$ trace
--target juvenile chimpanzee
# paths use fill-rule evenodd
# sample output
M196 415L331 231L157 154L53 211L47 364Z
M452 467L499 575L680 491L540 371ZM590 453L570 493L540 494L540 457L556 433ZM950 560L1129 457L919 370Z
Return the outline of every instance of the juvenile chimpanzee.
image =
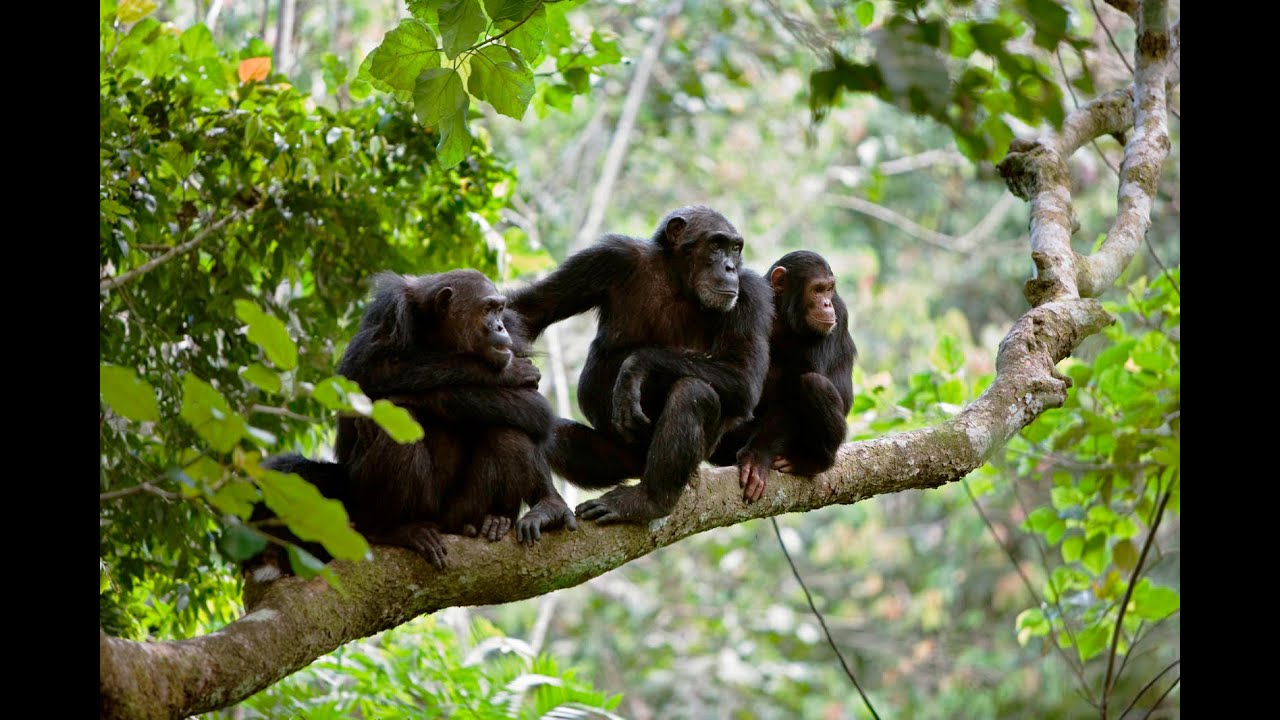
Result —
M665 216L650 241L612 234L566 259L559 268L543 280L512 293L510 307L524 320L533 339L550 324L593 308L598 312L598 328L578 383L579 404L593 427L562 419L555 425L550 447L550 465L575 486L604 489L638 476L640 485L619 487L576 508L581 517L601 523L640 522L668 515L697 465L709 456L723 432L748 418L760 395L768 365L767 337L773 313L766 281L741 265L742 236L726 218L706 206L687 206Z
M459 270L413 278L387 273L378 276L375 294L337 371L355 382L373 399L386 398L407 407L424 429L426 437L413 444L398 444L367 417L340 417L336 445L337 463L315 462L292 455L272 459L270 467L301 474L329 496L344 500L355 526L373 543L397 545L415 550L439 567L444 567L446 550L440 533L480 534L497 541L515 524L519 541L537 541L543 531L563 524L575 529L576 519L552 484L544 448L555 415L537 388L539 372L525 356L527 341L504 321L506 300L487 278L474 270ZM522 500L532 509L516 522Z
M852 369L857 352L848 327L848 311L836 288L834 275L823 257L809 250L787 253L772 266L768 274L774 293L776 315L770 337L770 365L762 397L754 412L754 420L725 435L711 460L719 465L737 464L746 502L755 502L764 492L768 466L785 473L810 476L829 469L847 432L846 417L853 402Z

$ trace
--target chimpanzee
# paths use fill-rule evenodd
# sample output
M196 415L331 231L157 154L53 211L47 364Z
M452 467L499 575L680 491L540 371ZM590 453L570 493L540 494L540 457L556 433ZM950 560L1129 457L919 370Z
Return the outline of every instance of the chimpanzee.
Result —
M848 327L848 314L845 303L838 294L832 269L821 255L806 250L784 254L767 273L774 293L776 314L770 337L770 364L764 390L750 422L725 435L711 460L718 465L737 464L746 502L756 502L764 492L768 466L785 473L810 476L829 469L847 432L846 417L853 402L852 367L858 353Z
M373 543L413 548L438 567L445 567L445 548L439 533L479 534L498 541L515 524L520 542L540 540L541 531L562 525L576 529L576 519L552 484L544 448L555 415L537 388L540 374L527 357L528 341L521 335L517 319L505 310L506 300L479 271L459 270L410 278L390 273L378 275L374 297L338 368L339 373L361 385L372 399L386 398L407 407L425 430L422 441L403 445L388 437L374 421L363 417L340 417L336 447L337 463L315 462L291 455L274 458L266 466L297 473L314 482L326 495L343 500L356 527ZM515 522L522 500L532 509ZM505 317L517 321L510 334Z
M640 485L619 487L576 508L580 517L600 523L642 522L669 514L692 473L711 452L724 431L747 420L761 393L768 364L768 334L773 310L765 280L741 265L742 236L726 218L708 207L697 205L673 210L660 223L650 241L611 233L568 259L545 279L513 292L509 306L526 322L530 338L536 338L549 324L594 308L598 314L598 329L579 380L578 395L581 409L594 428L562 418L554 428L549 450L550 466L576 486L587 488L610 488L631 477L640 477Z

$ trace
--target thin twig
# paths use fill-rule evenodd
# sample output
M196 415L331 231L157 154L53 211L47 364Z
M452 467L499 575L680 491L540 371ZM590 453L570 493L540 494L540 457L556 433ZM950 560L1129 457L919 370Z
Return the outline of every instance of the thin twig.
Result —
M1173 682L1156 701L1144 716L1144 720L1150 717L1153 712L1154 712L1173 689L1179 684L1180 676L1173 681Z
M174 247L164 254L114 278L103 279L100 283L100 292L106 292L122 285L172 259L195 248L211 234L232 221L246 217L256 210L261 204L243 212L237 210L204 228L191 240Z
M1153 259L1167 278L1177 294L1180 298L1180 288L1167 268L1156 253L1152 245L1148 234L1143 236L1149 252Z
M255 404L250 407L251 412L263 414L270 414L288 418L312 424L318 424L322 421L316 418L296 413L286 409L277 407L258 404Z
M795 578L802 588L812 612L818 619L829 643L839 660L844 670L875 720L880 720L879 716L865 693L859 684L840 650L834 641L823 616L818 610L812 599L811 595L786 547L781 535L779 527L775 516L769 516L780 546Z
M1114 664L1127 607L1147 557L1156 537L1159 525L1177 479L1176 473L1170 480L1168 485L1164 490L1159 504L1149 525L1150 529L1137 562L1132 572L1124 595L1120 605L1108 659L1107 669L1103 685L1102 704L1102 719L1106 719L1106 705L1115 680L1113 673Z
M183 497L179 494L164 490L155 486L148 482L143 482L136 485L118 490L105 492L100 494L100 502L111 500L141 492L146 492L151 493L168 500L179 500Z
M1091 5L1095 13L1096 18L1107 36L1111 44L1130 73L1134 74L1134 67L1129 63L1125 54L1119 47L1111 32L1106 24L1103 20L1100 12L1096 4L1095 0L1090 0Z
M1123 720L1124 716L1132 709L1140 697L1171 669L1180 663L1180 659L1176 659L1163 669L1144 686L1134 697L1118 718L1118 720Z
M1078 110L1080 107L1080 103L1072 85L1064 64L1061 53L1060 48L1054 50L1064 80L1064 84L1067 88L1072 98L1074 106ZM1090 141L1103 162L1115 175L1119 176L1119 169L1111 164L1095 138Z
M493 43L517 29L530 19L537 10L543 6L545 0L539 0L529 12L519 21L515 25L492 37L488 37L463 51L460 55L473 52L486 45Z
M976 496L972 491L966 479L962 479L961 483L977 511L991 533L992 537L1013 565L1015 570L1038 608L1042 605L1043 601L1033 587L1029 579L1018 562L1011 549L1001 541L994 525L985 512ZM1050 621L1049 630L1053 646L1076 675L1082 687L1087 687L1087 682L1083 674L1083 668L1072 661L1066 650L1059 645L1057 632Z

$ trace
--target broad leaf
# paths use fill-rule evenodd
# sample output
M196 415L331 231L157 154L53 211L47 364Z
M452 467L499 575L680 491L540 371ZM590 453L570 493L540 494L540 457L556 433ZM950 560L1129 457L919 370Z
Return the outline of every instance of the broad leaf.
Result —
M159 420L159 410L154 389L144 380L137 377L132 369L103 363L100 367L100 390L105 401L112 410L123 417L140 422L153 422Z
M264 313L253 303L243 300L235 300L236 315L241 321L248 324L248 339L263 348L269 359L279 367L285 370L293 369L297 364L297 349L283 322L274 316Z
M418 78L423 72L440 66L441 58L438 39L430 27L418 20L410 18L402 20L398 26L386 34L381 44L371 52L364 64L373 85L386 92L391 92L406 98L416 89Z
M374 421L395 440L400 443L409 443L421 440L424 436L424 431L409 412L387 400L381 399L374 402L371 416Z
M479 35L486 27L487 21L479 0L447 0L439 6L440 29L445 53L448 58L453 59L476 43Z
M295 474L266 471L256 478L265 503L301 540L320 542L334 557L353 560L365 557L369 550L366 539L350 527L347 512L340 502L324 497L315 486Z
M245 430L245 423L239 415L232 412L228 404L221 394L208 383L188 373L183 378L183 397L180 415L211 448L219 452L227 452L243 437Z
M471 56L471 73L468 83L468 89L476 98L488 102L500 113L518 120L522 119L534 91L534 74L516 49L490 44Z

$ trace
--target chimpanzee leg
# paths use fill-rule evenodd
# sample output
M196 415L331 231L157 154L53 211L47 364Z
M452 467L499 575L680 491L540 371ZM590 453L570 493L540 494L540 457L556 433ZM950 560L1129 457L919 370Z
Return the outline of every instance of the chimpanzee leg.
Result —
M798 395L795 404L799 415L795 433L791 433L781 461L774 463L775 469L797 475L810 476L826 471L834 464L836 452L846 436L847 427L840 397L834 385L822 374L811 372L800 376Z
M524 432L511 428L501 427L486 430L475 440L473 454L466 468L462 481L447 500L442 524L445 530L470 536L481 535L494 542L505 536L515 522L523 496L535 481L534 456L539 454L538 449Z
M550 466L570 483L580 488L597 489L612 487L629 478L640 477L644 471L644 459L642 451L617 437L567 419L559 419L553 429L546 456Z
M696 378L684 377L673 383L662 412L656 422L640 485L616 488L598 499L579 504L578 512L581 517L604 524L616 522L643 522L669 514L698 464L712 452L709 445L718 439L721 416L719 397L710 384Z

